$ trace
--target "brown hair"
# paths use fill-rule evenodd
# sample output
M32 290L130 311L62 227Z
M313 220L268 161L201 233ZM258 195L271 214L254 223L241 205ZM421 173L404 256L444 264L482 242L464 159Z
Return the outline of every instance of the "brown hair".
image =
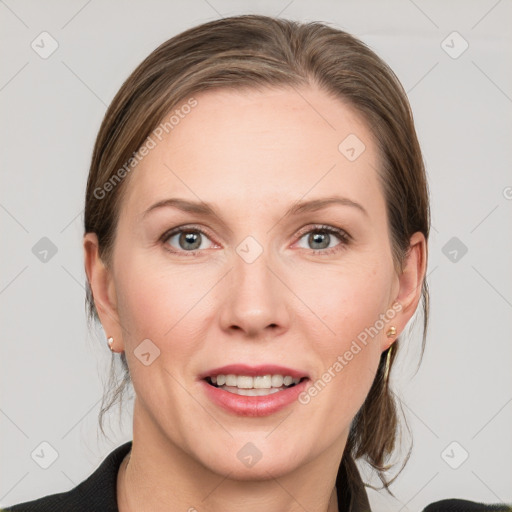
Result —
M395 267L400 270L413 233L420 231L428 239L430 220L428 192L423 160L406 94L393 71L363 43L347 33L318 22L303 23L257 15L244 15L216 20L190 29L163 43L140 64L124 83L107 110L95 144L87 185L85 207L85 232L97 233L100 258L109 265L123 193L127 185L126 165L172 108L196 93L217 88L306 87L313 84L350 105L364 118L376 141L381 157L379 172L386 202ZM385 477L386 464L394 450L399 428L397 403L383 376L388 350L382 353L376 376L368 396L353 421L342 461L352 482L353 460L364 458L376 471L386 490L392 481ZM103 398L99 419L103 432L103 416L118 399L122 402L123 391L131 381L125 356L122 352L123 379L119 386L115 383L113 354L109 388ZM422 355L424 350L428 316L428 288L425 280L422 284L423 322ZM90 289L87 283L87 300L89 319L98 319ZM396 356L399 343L398 339L390 356L391 367ZM102 200L107 189L109 200Z

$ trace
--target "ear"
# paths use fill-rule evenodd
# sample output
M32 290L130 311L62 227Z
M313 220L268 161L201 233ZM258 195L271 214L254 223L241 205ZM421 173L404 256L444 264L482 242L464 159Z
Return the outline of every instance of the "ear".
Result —
M114 336L114 345L117 351L123 346L122 339L122 330L120 325L117 307L117 299L114 281L112 273L105 265L99 255L99 245L96 233L85 233L83 241L85 270L95 305L99 318L107 337Z
M398 291L394 301L402 307L390 324L396 327L397 332L397 336L401 334L414 314L421 298L423 281L425 276L427 260L427 247L425 236L420 232L416 232L411 237L408 251L403 266L402 272L398 277ZM388 339L383 349L387 349L396 339L396 336L392 339Z

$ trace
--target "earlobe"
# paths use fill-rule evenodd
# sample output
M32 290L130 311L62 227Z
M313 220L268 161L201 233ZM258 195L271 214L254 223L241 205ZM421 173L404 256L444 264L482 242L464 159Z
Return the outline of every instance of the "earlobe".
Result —
M99 245L96 233L85 233L83 241L85 270L97 312L103 327L107 336L121 337L117 307L117 303L116 292L113 277L110 270L106 266L99 256Z

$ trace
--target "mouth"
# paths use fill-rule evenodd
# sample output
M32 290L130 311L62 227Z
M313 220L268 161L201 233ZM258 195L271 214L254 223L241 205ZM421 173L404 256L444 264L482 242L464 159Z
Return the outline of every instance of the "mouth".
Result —
M199 381L206 396L212 403L230 413L242 416L267 416L275 413L287 407L292 407L297 401L298 396L307 388L311 376L302 371L275 365L267 365L251 366L240 364L232 364L207 371L199 375Z
M290 375L276 374L270 374L251 376L247 375L225 374L210 375L204 379L208 384L214 387L237 395L246 396L267 396L294 387L308 378L306 377L298 378Z

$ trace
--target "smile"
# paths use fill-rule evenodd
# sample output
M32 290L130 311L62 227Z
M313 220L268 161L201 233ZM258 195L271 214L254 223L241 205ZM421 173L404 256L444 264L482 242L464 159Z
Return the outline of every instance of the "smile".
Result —
M288 375L274 374L270 374L258 376L253 376L229 374L220 374L216 376L207 377L206 380L209 384L215 387L234 394L245 396L265 396L285 390L298 384L305 378L294 378Z
M209 370L199 376L203 392L211 403L229 413L241 416L266 416L276 413L282 409L292 406L300 406L298 399L299 394L304 391L309 384L310 378L304 371L273 365L250 366L241 364L236 364Z

